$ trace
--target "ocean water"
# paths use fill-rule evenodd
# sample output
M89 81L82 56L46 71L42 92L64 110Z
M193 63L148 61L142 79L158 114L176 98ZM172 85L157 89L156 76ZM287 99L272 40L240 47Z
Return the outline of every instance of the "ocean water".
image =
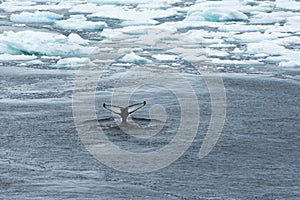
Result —
M135 0L75 0L70 1L48 0L18 1L4 1L0 3L0 188L0 199L232 199L300 199L299 145L300 59L299 47L300 1L212 0L157 0L153 1ZM103 103L125 106L147 100L146 106L131 115L128 126L120 126L120 119L102 107ZM113 143L117 148L107 148ZM134 154L120 154L128 151Z

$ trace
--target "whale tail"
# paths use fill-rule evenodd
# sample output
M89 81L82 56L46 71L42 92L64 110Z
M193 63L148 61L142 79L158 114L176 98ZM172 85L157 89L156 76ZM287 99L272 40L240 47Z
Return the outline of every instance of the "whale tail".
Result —
M104 102L103 106L104 108L112 112L120 115L122 112L122 107L111 105L105 104Z
M146 105L146 101L145 101L142 103L135 104L128 106L128 113L130 114L143 107Z
M146 105L146 101L142 102L144 103L140 103L134 104L124 108L119 106L105 104L104 102L103 107L108 110L121 116L122 120L122 123L126 123L127 118L129 114L131 114L137 110L145 106Z

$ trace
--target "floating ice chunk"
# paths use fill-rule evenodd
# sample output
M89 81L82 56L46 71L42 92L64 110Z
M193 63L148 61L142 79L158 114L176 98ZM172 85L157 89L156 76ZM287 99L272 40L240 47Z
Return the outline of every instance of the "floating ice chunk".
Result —
M71 58L65 58L58 60L57 64L56 62L56 67L61 68L68 68L77 69L81 67L88 66L94 66L94 65L89 58L83 58L73 57Z
M237 48L233 48L235 49L231 52L233 53L240 54L244 52L245 51L243 51L240 49L236 47Z
M56 26L63 29L76 30L101 30L108 25L104 22L97 22L87 21L86 17L83 15L71 15L69 19L55 22L55 26Z
M273 12L269 13L258 13L251 17L249 21L250 21L251 24L270 24L281 23L285 23L288 17L292 16L296 15L295 14L287 12Z
M293 45L291 46L300 45L300 37L298 36L289 36L291 37L286 37L278 39L277 40L278 44L286 46Z
M170 8L165 10L153 9L137 9L128 7L124 7L109 5L105 5L101 6L98 6L98 10L97 12L87 16L90 18L106 18L118 20L123 21L124 25L130 25L128 24L135 25L155 24L159 23L154 19L159 18L163 18L173 16L177 14L177 10L175 9Z
M255 43L251 43L247 44L247 53L254 54L262 53L274 56L274 55L281 55L286 51L285 47L278 45L275 41L263 40L263 41Z
M237 41L244 43L248 43L259 42L263 40L272 40L276 39L280 37L287 36L287 34L286 33L274 32L270 32L266 31L265 33L257 32L247 32L239 34L234 35L233 39L234 38Z
M127 54L120 59L119 60L119 61L129 63L144 64L148 64L153 62L150 60L135 54L134 52L129 53L131 54Z
M10 18L10 20L14 22L25 23L50 23L63 18L63 16L52 12L47 11L41 12L42 11L37 11L33 13L31 12L22 12L19 14L12 14Z
M199 1L193 6L190 7L192 8L188 11L187 16L185 20L190 21L204 21L202 20L214 22L235 21L244 21L248 20L248 19L247 15L246 15L238 9L241 4L241 2L234 0L230 0L226 1L216 1L218 2L212 1Z
M270 28L269 27L264 25L249 25L243 22L239 22L241 23L229 24L220 25L218 28L219 31L232 32L240 32L238 33L247 32L261 32L265 31Z
M244 21L248 20L248 16L243 13L236 10L230 9L215 8L211 8L209 9L208 9L203 12L203 16L206 21L214 21L218 22L225 21Z
M295 16L288 17L286 23L285 22L284 26L280 26L276 27L276 30L281 32L292 33L296 33L300 32L300 16L296 15L298 16L295 15Z
M300 59L297 61L284 61L280 62L278 66L281 67L283 67L296 68L300 67Z
M273 2L267 1L259 1L253 0L249 1L249 0L247 1L241 1L243 5L239 9L239 11L241 11L245 13L261 12L265 13L273 11L276 6L277 5Z
M135 20L127 20L121 23L121 25L126 26L130 26L145 25L154 25L160 23L156 20L150 19L146 20L148 19L137 19Z
M260 53L256 54L252 57L257 58L264 58L268 57L268 54L263 53Z
M300 2L298 1L293 1L289 0L291 1L283 0L276 0L276 6L277 8L281 8L287 10L296 11L300 11Z
M218 50L207 48L204 50L209 57L218 57L222 58L226 57L230 56L228 55L230 54L225 51Z
M129 26L117 29L104 29L101 33L100 35L105 38L111 38L119 36L123 34L130 35L138 36L139 35L146 35L148 34L148 30L154 30L158 31L160 30L165 31L169 33L174 33L178 30L174 27L168 26L164 24L159 24L161 25L151 26L152 25L146 26L148 25L142 26Z
M218 58L213 58L211 59L213 63L217 64L226 65L238 65L242 66L247 65L245 66L254 65L263 65L264 63L260 61L256 60L235 60L229 59L231 60L222 59L222 60Z
M0 9L8 12L27 11L34 11L38 10L41 11L60 10L64 10L69 9L74 6L74 2L72 1L68 1L52 2L49 4L37 4L36 2L28 1L18 1L13 0L9 1L5 1L0 4Z
M36 56L32 55L18 55L4 54L0 54L0 61L20 61L33 60L37 58Z
M153 55L152 57L157 60L163 62L175 61L179 59L180 58L176 55L164 54L156 54L158 55Z
M184 34L182 34L186 37L187 37L191 38L194 41L200 44L215 44L222 43L223 41L223 40L218 38L218 35L214 35L214 33L209 32L201 30L191 30Z
M87 0L90 2L100 4L106 4L123 5L138 5L149 4L149 0ZM151 4L158 5L168 5L176 3L181 2L181 0L152 0L151 3Z
M84 39L77 34L76 33L73 33L69 34L68 38L70 42L76 43L82 45L88 45L89 43L89 41Z
M91 3L85 3L87 4L82 4L76 5L69 10L69 13L74 13L79 14L77 13L86 14L90 14L94 13L99 12L99 6L97 4Z
M7 52L14 52L14 54L28 54L54 56L62 56L66 57L81 56L85 56L91 53L95 49L91 47L86 47L81 45L75 41L72 41L67 37L61 34L45 32L38 32L27 30L25 31L14 32L12 31L5 32L2 34L0 34L0 46L3 52L6 48Z

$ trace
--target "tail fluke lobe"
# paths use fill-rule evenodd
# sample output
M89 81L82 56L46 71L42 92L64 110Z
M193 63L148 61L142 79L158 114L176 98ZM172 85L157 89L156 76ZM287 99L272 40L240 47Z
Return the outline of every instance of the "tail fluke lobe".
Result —
M108 105L104 103L103 106L104 108L114 113L121 115L122 111L121 107L112 105Z
M130 114L143 107L146 105L146 101L145 101L142 103L135 104L128 106L128 113Z
M146 101L145 101L142 103L134 104L124 108L118 106L103 104L103 107L108 110L121 116L123 125L124 123L126 124L127 119L128 115L132 113L146 105Z

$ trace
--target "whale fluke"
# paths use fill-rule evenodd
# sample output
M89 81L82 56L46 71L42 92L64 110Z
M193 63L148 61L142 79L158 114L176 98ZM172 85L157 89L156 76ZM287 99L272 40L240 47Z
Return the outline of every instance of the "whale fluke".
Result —
M122 120L122 123L126 123L127 122L127 118L129 114L131 114L137 110L145 106L146 105L146 101L142 102L144 103L140 103L134 104L124 108L119 106L105 104L104 102L103 107L108 110L121 116Z

